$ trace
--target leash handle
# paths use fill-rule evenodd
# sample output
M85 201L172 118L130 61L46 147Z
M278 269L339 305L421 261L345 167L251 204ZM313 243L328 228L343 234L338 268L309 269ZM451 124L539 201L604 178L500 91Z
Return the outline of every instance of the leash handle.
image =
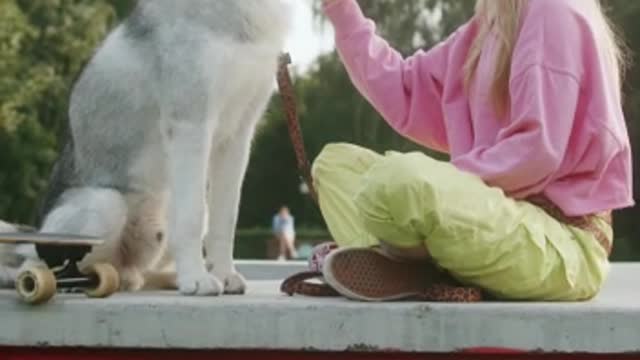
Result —
M287 121L289 133L296 157L297 162L297 166L303 180L309 188L310 194L313 200L318 204L318 197L313 182L311 172L311 167L306 154L304 142L300 126L295 97L295 93L288 67L292 62L290 54L286 53L280 55L277 76L277 80L281 97L283 102L284 110Z

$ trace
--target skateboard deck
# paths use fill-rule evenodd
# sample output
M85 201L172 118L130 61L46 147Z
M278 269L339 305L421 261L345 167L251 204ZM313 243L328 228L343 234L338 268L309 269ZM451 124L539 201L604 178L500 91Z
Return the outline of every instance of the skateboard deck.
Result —
M119 274L112 265L104 263L94 264L88 268L81 271L78 267L78 262L82 259L73 257L66 258L66 264L58 268L50 268L45 265L40 265L25 269L18 276L15 283L17 292L21 299L28 304L37 305L45 303L52 299L57 292L68 290L72 292L82 289L89 298L106 298L119 290ZM0 233L0 244L20 245L25 244L48 247L60 247L87 248L87 251L92 248L103 244L103 240L94 237L60 234L32 233Z
M36 233L0 233L0 243L17 245L24 244L42 245L53 246L87 246L91 247L98 246L103 244L103 240L94 237L71 235L56 234Z

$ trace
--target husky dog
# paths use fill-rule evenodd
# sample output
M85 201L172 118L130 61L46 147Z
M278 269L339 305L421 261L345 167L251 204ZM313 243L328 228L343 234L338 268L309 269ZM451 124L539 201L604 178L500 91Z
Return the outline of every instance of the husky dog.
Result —
M213 295L245 292L245 281L233 266L233 246L241 190L255 128L265 109L273 90L278 57L283 48L289 24L289 5L282 0L140 0L130 16L111 33L90 61L74 86L70 100L69 119L70 137L54 168L38 225L40 232L96 236L105 239L105 245L96 249L84 259L83 264L106 261L114 265L120 274L123 290L137 290L161 279L170 280L184 295ZM160 276L167 265L176 272Z

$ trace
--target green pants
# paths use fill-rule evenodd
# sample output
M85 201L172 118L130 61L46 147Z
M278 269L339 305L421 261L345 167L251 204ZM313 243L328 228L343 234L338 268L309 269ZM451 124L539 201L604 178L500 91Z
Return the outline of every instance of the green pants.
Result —
M501 189L489 187L480 178L459 170L449 163L437 161L421 153L404 154L392 152L382 155L350 144L333 144L326 147L313 164L313 177L319 196L321 211L336 242L343 247L368 247L384 243L399 249L426 247L434 262L464 283L480 287L500 298L508 300L549 301L578 301L590 299L598 293L609 272L608 254L591 233L562 223L537 206L507 197ZM614 233L606 221L597 219L597 224L611 239Z

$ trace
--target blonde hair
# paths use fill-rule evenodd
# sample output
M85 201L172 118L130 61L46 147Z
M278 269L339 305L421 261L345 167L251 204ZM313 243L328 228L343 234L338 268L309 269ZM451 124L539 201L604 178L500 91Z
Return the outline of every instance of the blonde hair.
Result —
M511 75L512 56L518 37L523 12L529 0L477 0L476 7L476 17L479 23L478 34L469 52L465 66L464 80L467 90L473 80L479 61L484 43L491 32L495 35L499 44L498 50L495 56L495 65L493 83L490 93L496 113L500 116L504 116L509 108L509 83ZM623 49L624 45L609 22L601 7L599 0L580 0L579 4L584 8L584 14L592 27L594 27L593 33L598 36L596 40L601 55L611 71L619 93L615 95L621 98L621 87L626 57Z

